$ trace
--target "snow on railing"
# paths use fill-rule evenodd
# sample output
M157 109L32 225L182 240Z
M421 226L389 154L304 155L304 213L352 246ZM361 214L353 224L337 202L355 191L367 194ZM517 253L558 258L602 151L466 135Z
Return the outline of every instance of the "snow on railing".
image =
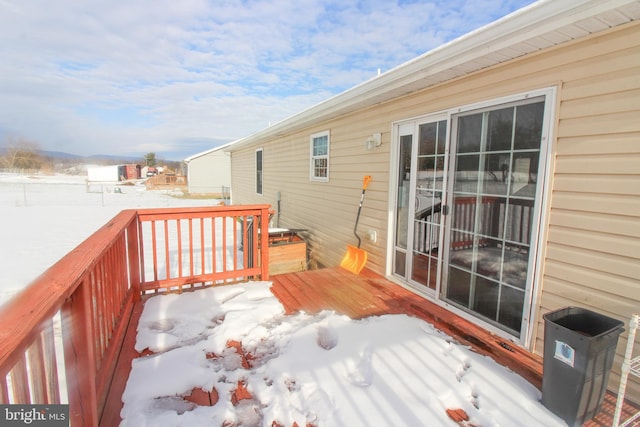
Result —
M171 291L256 278L268 280L268 205L220 206L206 208L178 208L123 211L50 268L20 293L0 308L0 404L69 404L71 425L97 426L102 413L134 304L145 294Z

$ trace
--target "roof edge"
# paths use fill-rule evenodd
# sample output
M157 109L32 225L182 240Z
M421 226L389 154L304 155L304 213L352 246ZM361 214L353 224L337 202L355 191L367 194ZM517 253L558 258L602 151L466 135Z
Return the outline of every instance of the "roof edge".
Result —
M183 158L183 162L188 163L193 160L195 159L214 152L227 148L235 142L236 141L232 141L212 148L192 155L184 159Z
M394 88L398 88L468 61L543 35L573 23L637 2L637 0L609 0L605 2L601 0L540 0L459 37L395 67L386 72L288 117L264 129L230 143L228 150L232 152L267 138L271 138L300 129L330 118L332 113L340 112L346 113L366 106L363 102ZM426 85L420 90L430 86Z

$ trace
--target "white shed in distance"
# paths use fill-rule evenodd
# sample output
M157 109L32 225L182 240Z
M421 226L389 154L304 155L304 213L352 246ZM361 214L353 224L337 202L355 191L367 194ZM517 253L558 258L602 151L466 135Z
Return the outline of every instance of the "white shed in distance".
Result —
M184 161L187 166L187 170L188 192L192 194L228 194L231 183L231 169L230 154L225 151L229 144L227 144L187 157Z

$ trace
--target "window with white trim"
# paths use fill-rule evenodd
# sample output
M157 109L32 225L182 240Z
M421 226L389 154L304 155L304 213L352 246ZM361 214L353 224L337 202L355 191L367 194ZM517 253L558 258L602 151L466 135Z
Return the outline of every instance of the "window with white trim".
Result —
M260 149L256 149L255 153L256 181L255 180L256 186L256 193L262 196L263 192L263 148L258 148Z
M311 135L310 140L310 179L314 181L318 181L329 182L329 153L330 135L329 131L325 131Z

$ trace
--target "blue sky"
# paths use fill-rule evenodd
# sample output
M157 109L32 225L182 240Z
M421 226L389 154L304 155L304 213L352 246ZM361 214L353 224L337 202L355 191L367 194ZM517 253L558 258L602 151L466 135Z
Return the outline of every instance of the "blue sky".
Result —
M333 0L179 0L63 0L52 2L37 0L0 0L0 146L11 140L29 140L44 149L83 155L101 154L138 155L153 151L161 158L177 160L248 135L378 75L436 47L534 2L530 0L375 0L367 1Z

